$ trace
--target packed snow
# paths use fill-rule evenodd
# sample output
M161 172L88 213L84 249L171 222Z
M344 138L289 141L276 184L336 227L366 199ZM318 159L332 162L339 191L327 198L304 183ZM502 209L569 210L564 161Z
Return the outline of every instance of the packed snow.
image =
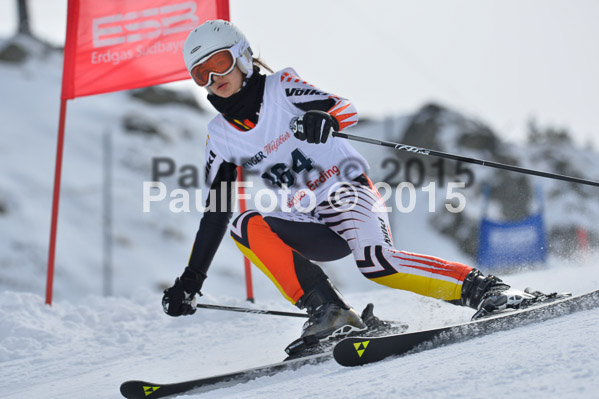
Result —
M91 295L78 300L58 301L49 308L38 294L8 291L0 293L0 357L3 386L1 397L20 398L118 398L120 382L130 379L143 379L161 384L229 372L279 361L284 357L283 348L296 337L301 327L302 319L203 310L190 317L173 319L165 316L159 306L160 294L141 288L131 297L105 298ZM186 398L308 398L315 397L352 398L369 397L386 398L517 397L594 398L599 387L599 349L596 344L599 337L599 308L529 326L357 368L346 369L332 361L262 378L234 387L197 394L179 395ZM361 307L369 301L375 302L375 311L382 317L407 322L413 330L467 321L472 311L411 294L382 289L365 292L350 292L347 296L354 306ZM599 270L592 261L588 266L574 265L510 276L509 281L519 286L534 282L536 287L548 290L566 288L578 293L595 288L599 282ZM204 302L249 306L243 302L216 294L203 297ZM287 310L277 298L259 299L259 306Z
M171 213L168 202L153 204L150 213L142 211L142 181L150 181L152 157L172 157L179 167L190 163L202 170L206 123L213 114L172 105L156 107L132 99L125 92L84 98L69 102L53 305L44 304L47 253L60 89L61 53L36 50L25 64L16 66L0 62L0 86L3 92L0 191L0 389L0 398L119 398L119 384L132 378L167 384L277 362L286 357L282 349L298 336L304 319L203 310L190 317L170 318L163 313L160 302L163 290L180 274L186 262L200 216L197 211ZM599 308L552 320L366 366L348 369L330 361L215 391L177 396L183 398L362 398L542 397L557 398L595 398L599 389ZM378 317L408 323L411 331L465 322L473 310L379 286L362 278L351 257L322 265L356 310L373 301ZM289 311L297 311L256 268L253 273L256 304L246 302L242 257L230 239L224 238L205 285L201 302ZM569 260L551 256L546 266L503 276L506 282L520 288L531 286L542 291L570 291L577 295L599 287L599 255L590 252ZM393 216L394 239L402 249L426 253L468 263L474 262L422 220L427 204L425 197L417 197L420 205L415 212ZM113 149L113 296L103 297L102 240L102 139L110 133ZM122 120L135 117L160 127L152 137L125 132ZM377 149L361 145L369 160L377 160ZM170 190L177 188L177 176L165 180ZM26 45L35 50L35 42Z

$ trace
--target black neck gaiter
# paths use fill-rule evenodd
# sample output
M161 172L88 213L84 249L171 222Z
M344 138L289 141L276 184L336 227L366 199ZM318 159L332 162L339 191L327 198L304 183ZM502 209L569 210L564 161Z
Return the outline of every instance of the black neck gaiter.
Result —
M238 92L227 98L222 98L210 93L207 97L210 102L215 108L219 112L229 121L238 120L242 121L248 119L253 123L256 124L258 120L258 115L263 99L266 76L259 73L259 69L254 69L254 72L243 88Z

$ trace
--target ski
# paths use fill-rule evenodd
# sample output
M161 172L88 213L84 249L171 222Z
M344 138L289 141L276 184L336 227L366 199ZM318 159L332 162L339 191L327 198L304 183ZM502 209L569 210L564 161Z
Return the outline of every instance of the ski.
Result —
M165 384L135 380L127 381L121 384L120 391L125 398L134 399L149 398L147 399L161 398L194 390L194 393L201 393L213 390L232 386L250 381L260 377L271 376L284 371L295 370L303 366L313 364L317 364L331 359L331 352L327 352L272 364L243 370L235 372L191 380L181 382Z
M334 347L333 356L338 363L343 366L356 366L376 362L391 356L403 355L409 352L416 352L462 341L499 331L546 320L579 311L599 307L599 289L585 294L559 299L554 301L531 306L526 309L506 311L481 319L461 324L409 333L397 334L380 337L357 337L345 338Z

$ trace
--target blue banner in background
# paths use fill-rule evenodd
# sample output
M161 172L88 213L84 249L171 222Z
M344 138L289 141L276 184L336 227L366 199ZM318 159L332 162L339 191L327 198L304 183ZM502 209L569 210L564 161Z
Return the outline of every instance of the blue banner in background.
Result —
M543 219L543 193L540 186L535 187L535 197L537 205L537 211L524 219L517 221L500 221L492 220L487 217L490 198L490 185L483 185L484 200L479 235L478 264L481 269L497 269L536 264L544 264L547 256L547 248L546 231Z
M478 259L478 264L483 268L497 268L546 262L547 252L546 237L542 213L538 213L520 221L514 222L496 222L485 218L481 220Z

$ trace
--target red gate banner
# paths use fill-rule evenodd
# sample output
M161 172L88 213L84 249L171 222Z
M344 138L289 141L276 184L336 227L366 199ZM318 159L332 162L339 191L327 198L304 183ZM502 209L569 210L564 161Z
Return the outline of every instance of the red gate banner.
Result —
M46 291L46 303L51 305L52 301L62 163L65 131L67 100L78 97L155 85L189 78L183 61L182 48L189 31L208 19L229 19L229 0L69 0L68 9L58 133L51 222Z
M78 97L160 84L189 78L183 60L182 50L183 44L190 30L209 19L229 19L229 7L228 0L110 0L99 1L89 0L70 0L68 4L67 31L63 72L62 99L70 99Z

